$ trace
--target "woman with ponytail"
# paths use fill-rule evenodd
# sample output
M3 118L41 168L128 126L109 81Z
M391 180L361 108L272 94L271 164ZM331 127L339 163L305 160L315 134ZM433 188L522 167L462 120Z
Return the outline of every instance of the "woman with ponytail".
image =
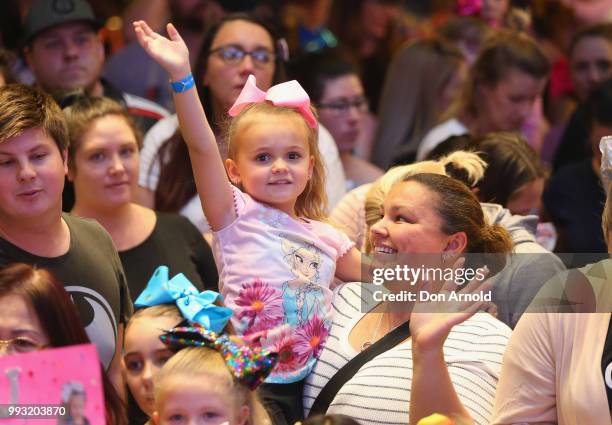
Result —
M505 256L513 249L509 232L501 226L488 223L478 200L466 184L444 173L463 176L471 186L483 175L483 162L470 163L465 156L460 160L444 160L427 164L438 174L430 172L395 176L392 181L380 180L377 185L385 195L382 204L375 199L381 192L369 191L376 197L367 199L370 244L376 266L372 273L374 284L349 283L342 286L334 298L334 316L329 337L304 387L304 405L307 414L345 414L364 424L393 423L415 423L420 417L412 417L411 401L413 373L413 360L417 351L421 356L423 347L411 339L411 331L421 336L437 326L436 322L423 323L423 315L418 326L412 324L412 313L420 306L418 312L440 312L451 306L443 302L432 302L423 307L423 293L436 295L470 294L490 287L490 283L483 283L487 274L495 274L505 266ZM465 409L458 413L462 420L470 416L476 424L488 424L504 349L511 332L509 327L487 313L473 314L475 310L486 305L487 297L482 297L479 304L453 305L454 311L464 312L463 322L453 327L444 343L442 357L448 368L448 379L457 388L461 388L458 397ZM399 266L400 270L423 271L420 275L411 274L412 279L397 275L392 280L387 276ZM436 270L444 270L445 278L436 277ZM476 277L470 280L467 271L471 269ZM443 292L434 291L438 284L443 285ZM424 276L424 268L434 274ZM453 271L453 278L446 275L447 270ZM350 368L344 367L347 362L356 366Z

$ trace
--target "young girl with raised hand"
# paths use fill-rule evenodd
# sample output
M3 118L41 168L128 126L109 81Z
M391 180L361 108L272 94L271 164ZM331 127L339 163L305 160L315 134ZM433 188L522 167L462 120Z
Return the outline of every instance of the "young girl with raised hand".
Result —
M251 75L229 114L235 117L228 128L228 158L224 166L213 134L199 100L190 71L188 50L175 28L168 24L168 39L152 31L145 22L138 21L135 27L140 44L170 74L179 123L188 147L198 191L205 214L215 234L213 248L220 274L220 287L226 303L234 312L234 324L238 333L246 339L281 353L279 364L267 381L263 398L274 400L268 407L279 423L300 420L302 381L310 371L327 336L330 322L332 292L329 287L335 275L343 281L360 280L360 254L346 236L320 220L324 218L324 171L317 146L317 123L307 95L295 80L272 87L266 94L257 87ZM252 60L252 52L244 52L242 60Z
M155 411L152 418L156 425L186 424L191 423L225 425L268 425L272 423L256 394L255 390L275 366L278 355L263 349L237 344L224 335L218 335L201 327L176 327L160 337L172 350L180 350L162 367L155 380Z

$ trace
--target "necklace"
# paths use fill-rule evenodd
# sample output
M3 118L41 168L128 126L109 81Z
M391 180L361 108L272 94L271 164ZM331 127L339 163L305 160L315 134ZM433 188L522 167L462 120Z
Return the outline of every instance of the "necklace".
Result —
M379 313L379 318L375 329L374 332L369 340L364 341L361 346L361 352L362 352L369 348L377 340L376 338L380 329L382 322L382 318L384 314L385 313Z

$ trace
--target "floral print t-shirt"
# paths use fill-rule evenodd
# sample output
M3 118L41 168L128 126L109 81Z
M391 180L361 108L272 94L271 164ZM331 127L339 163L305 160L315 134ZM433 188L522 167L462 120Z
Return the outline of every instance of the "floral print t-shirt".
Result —
M331 310L332 292L330 285L334 278L337 259L343 255L354 245L347 236L328 224L312 220L294 218L279 210L256 201L248 195L233 187L237 219L230 225L214 234L213 250L219 271L220 286L226 305L234 311L232 320L237 332L252 344L257 344L279 353L279 363L266 381L270 383L289 383L299 381L307 376L324 344L331 324Z

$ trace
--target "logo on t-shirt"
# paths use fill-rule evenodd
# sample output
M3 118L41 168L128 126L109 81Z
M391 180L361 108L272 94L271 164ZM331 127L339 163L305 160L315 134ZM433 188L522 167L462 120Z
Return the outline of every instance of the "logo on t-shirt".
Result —
M612 362L609 362L605 369L604 380L605 378L605 383L608 389L612 390Z
M96 344L102 363L107 367L109 366L115 353L117 337L117 323L111 307L107 300L102 297L99 293L89 288L81 286L66 286L65 288L69 293L73 302L76 306L86 331L91 341Z

